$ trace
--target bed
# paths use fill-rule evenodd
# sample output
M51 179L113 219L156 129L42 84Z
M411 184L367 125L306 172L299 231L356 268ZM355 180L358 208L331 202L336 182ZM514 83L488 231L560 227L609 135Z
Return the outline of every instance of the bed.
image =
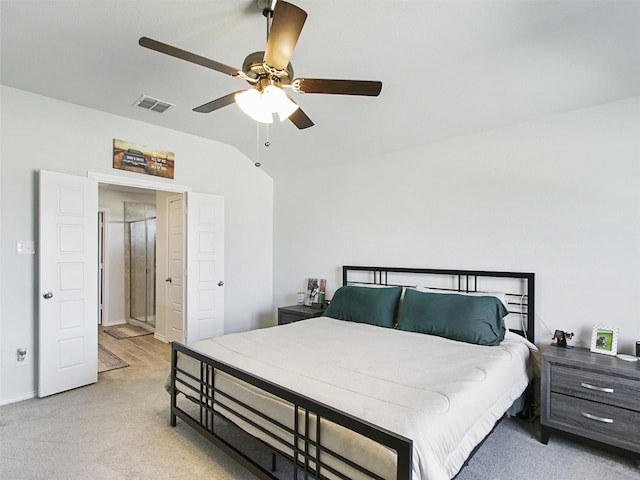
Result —
M180 418L241 462L260 478L280 478L280 473L330 479L361 478L435 480L453 478L482 441L505 414L513 414L525 406L527 387L532 376L531 363L534 334L534 275L530 273L343 266L343 283L323 316L286 325L217 337L187 346L173 343L170 382L172 426ZM271 465L265 465L227 439L217 419L233 424L273 451ZM488 315L487 326L476 329L478 315ZM464 323L469 307L475 322L472 328ZM291 464L286 468L275 464L276 454ZM448 312L456 312L457 324Z

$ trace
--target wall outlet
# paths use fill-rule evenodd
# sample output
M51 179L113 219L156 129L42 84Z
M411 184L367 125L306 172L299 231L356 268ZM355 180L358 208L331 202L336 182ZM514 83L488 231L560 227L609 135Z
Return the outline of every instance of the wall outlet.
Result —
M24 366L28 364L29 362L29 358L27 349L23 347L21 347L16 350L16 366Z

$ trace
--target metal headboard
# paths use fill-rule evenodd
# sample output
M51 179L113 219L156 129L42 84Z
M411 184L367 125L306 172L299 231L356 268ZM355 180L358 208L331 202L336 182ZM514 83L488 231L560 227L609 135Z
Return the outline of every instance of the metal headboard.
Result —
M533 342L535 338L535 273L522 272L483 271L479 270L417 268L394 267L342 266L343 274L342 285L357 284L385 285L411 287L420 286L455 292L480 292L499 291L505 293L507 297L509 313L517 315L523 319L521 330L511 328L510 330L523 336ZM513 284L508 286L516 290L506 291L502 289L492 288L493 282L497 279L513 280Z

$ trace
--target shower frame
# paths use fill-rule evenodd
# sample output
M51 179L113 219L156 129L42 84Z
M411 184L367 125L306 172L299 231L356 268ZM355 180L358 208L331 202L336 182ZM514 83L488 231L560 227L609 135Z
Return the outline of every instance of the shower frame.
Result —
M126 288L128 321L133 324L145 327L156 327L156 294L155 290L156 266L156 226L155 205L132 202L125 202L125 220L127 227L126 231L127 235L126 243L127 277ZM142 218L128 219L127 207L139 209L144 206Z

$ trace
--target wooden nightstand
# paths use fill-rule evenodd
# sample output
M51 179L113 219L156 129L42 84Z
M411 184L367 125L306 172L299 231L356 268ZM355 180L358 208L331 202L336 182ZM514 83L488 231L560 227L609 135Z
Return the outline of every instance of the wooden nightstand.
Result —
M541 404L542 408L541 425L541 441L546 445L552 432L566 432L622 449L636 458L640 457L640 362L629 362L610 356L593 353L583 348L569 349L551 346L542 355Z
M306 306L293 305L278 308L278 325L282 325L306 319L322 316L324 309L318 308L314 308Z

